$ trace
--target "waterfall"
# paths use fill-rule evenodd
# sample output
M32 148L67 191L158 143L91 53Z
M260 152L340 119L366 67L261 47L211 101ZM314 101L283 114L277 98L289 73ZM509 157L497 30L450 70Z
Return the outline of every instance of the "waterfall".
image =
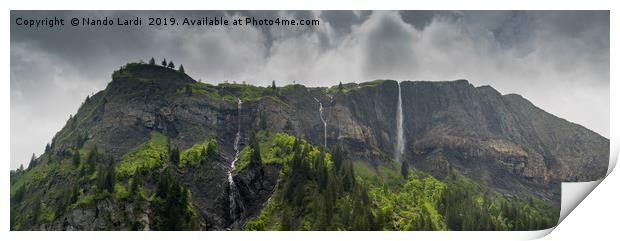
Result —
M401 89L400 82L398 82L398 99L397 108L396 119L397 135L396 139L397 139L395 150L395 160L400 163L401 159L401 158L404 152L405 142L403 130L403 113L402 104Z
M323 124L324 130L324 148L327 148L327 133L326 128L327 130L327 123L325 118L324 117L323 108L322 104L318 99L314 97L315 101L319 103L319 115L321 120Z
M242 103L241 99L238 99L238 103L237 107L238 111L238 126L233 148L234 148L235 154L233 161L231 163L230 168L228 172L229 192L229 213L230 217L234 223L236 219L237 203L236 198L239 194L235 183L232 174L235 168L235 165L239 158L240 150L239 146L241 139L241 117ZM243 211L243 206L239 206Z

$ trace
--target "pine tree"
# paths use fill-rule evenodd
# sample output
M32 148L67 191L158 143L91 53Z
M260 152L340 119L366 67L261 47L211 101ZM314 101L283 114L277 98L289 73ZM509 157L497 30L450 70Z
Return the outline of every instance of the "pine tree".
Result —
M218 151L218 147L217 140L212 140L208 142L207 148L206 155L208 159L212 159L213 158L217 155Z
M174 69L175 67L174 63L171 61L170 61L168 65L168 68Z
M164 59L161 63L162 66L167 67L168 65L165 58Z
M336 184L337 179L333 175L329 175L327 179L327 188L325 192L324 193L324 205L326 214L326 225L329 227L331 223L333 218L334 212L334 208L336 203L337 197L337 182Z
M37 163L36 157L34 153L33 153L30 160L28 167L28 169L30 169L34 167Z
M334 166L334 167L337 172L340 171L343 161L344 157L344 153L340 145L338 144L337 144L333 146L332 153L332 159Z
M38 223L41 212L41 207L42 205L41 198L40 194L37 194L34 199L31 208L32 211L31 216L31 222L32 224L36 224Z
M180 162L180 153L178 147L174 146L171 150L169 156L169 161L175 165L178 166Z
M400 166L400 173L403 177L403 179L407 180L409 177L409 162L408 164L407 160L403 160L402 164Z
M155 61L153 57L149 60L149 65L154 65L155 63Z
M94 146L94 147L88 154L86 162L86 167L85 171L87 171L87 173L92 173L95 169L96 165L99 160L99 154L96 146Z
M107 165L100 165L100 167L97 174L97 184L100 190L102 190L106 191L111 194L114 192L114 188L116 181L114 160L109 160Z
M258 140L256 136L256 132L252 132L252 133L250 136L250 148L252 149L252 153L250 157L250 162L252 163L259 164L261 163L261 159L260 146Z
M328 171L327 168L324 157L325 155L323 148L322 150L321 148L321 152L317 158L317 163L316 168L318 183L320 191L321 190L325 190L327 186Z
M408 162L405 160L403 160L401 166L401 174L403 178L403 179L407 180L408 179L409 167Z
M183 66L182 63L179 67L179 72L184 73L185 73L185 71Z
M277 89L276 87L275 80L272 80L272 83L271 88L273 93L275 93Z
M79 166L79 165L81 161L81 159L79 151L75 150L73 153L72 161L74 166Z
M352 162L348 160L345 164L344 168L342 168L342 174L343 178L342 183L344 191L347 192L352 191L355 186L355 176Z
M384 225L385 227L386 221L386 216L382 209L378 209L377 211L376 220L376 226L375 230L379 230L379 231L383 230Z
M13 198L11 199L11 203L14 204L20 203L23 199L25 195L25 189L23 185L20 186L16 188Z
M280 230L283 231L289 231L293 229L292 217L289 215L283 215L281 219L281 223Z
M343 87L342 82L339 82L339 84L338 88L339 92L342 92L343 91Z
M171 138L168 136L166 136L166 137L167 153L169 156L172 150L172 146L173 144Z
M137 168L133 176L131 185L130 192L133 197L139 197L139 189L142 185L142 178L141 174Z

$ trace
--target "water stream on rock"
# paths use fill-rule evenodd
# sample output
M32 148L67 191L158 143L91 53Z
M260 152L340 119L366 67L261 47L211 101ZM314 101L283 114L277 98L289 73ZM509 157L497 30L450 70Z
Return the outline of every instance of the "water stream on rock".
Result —
M404 152L405 142L403 130L403 113L402 104L401 89L400 82L398 82L398 98L397 109L396 118L397 124L396 122L397 130L397 135L396 139L397 139L395 150L395 160L399 163Z
M324 148L327 148L327 133L326 129L327 127L327 123L324 117L323 111L323 107L321 102L316 98L314 98L319 104L319 110L320 118L323 124L324 128Z
M234 143L234 147L235 155L228 172L229 192L229 214L232 221L233 219L233 224L230 226L234 226L237 219L237 209L241 207L241 212L243 212L243 206L240 202L238 207L237 198L239 195L238 190L233 178L233 172L235 168L235 165L239 158L240 153L240 149L239 145L241 140L241 120L242 102L239 98L237 107L238 109L238 127Z

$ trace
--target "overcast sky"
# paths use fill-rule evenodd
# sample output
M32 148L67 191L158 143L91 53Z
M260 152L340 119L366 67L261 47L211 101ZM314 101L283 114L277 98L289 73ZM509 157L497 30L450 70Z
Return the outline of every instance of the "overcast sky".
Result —
M77 109L86 96L103 89L110 80L112 71L126 63L154 57L160 62L164 57L184 66L189 75L204 82L218 83L226 80L266 85L275 80L280 86L294 81L311 86L328 86L343 82L361 82L376 79L413 80L443 80L466 79L475 85L491 85L503 94L518 93L546 111L609 137L609 87L610 83L609 46L609 11L408 11L404 12L378 11L276 11L258 12L236 11L172 12L108 12L31 12L11 11L11 72L11 169L27 164L32 153L41 154L45 145ZM115 27L91 28L66 26L59 28L28 28L14 24L17 18L42 18L55 16L69 19L73 17L114 17L121 16L166 17L209 17L222 16L230 19L248 16L295 19L320 19L320 25L312 27L159 27Z

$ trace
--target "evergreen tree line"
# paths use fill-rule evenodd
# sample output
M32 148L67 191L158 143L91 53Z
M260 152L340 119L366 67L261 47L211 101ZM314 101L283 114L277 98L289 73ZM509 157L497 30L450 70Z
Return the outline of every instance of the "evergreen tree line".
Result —
M173 61L169 61L169 62L164 58L162 62L161 63L162 66L165 67L173 69L175 69L175 63L174 65ZM154 58L151 58L148 63L150 65L155 65L156 62ZM180 65L178 71L182 73L186 73L185 72L183 65Z
M481 230L485 231L506 230L538 230L550 228L556 224L557 215L553 209L546 207L536 207L535 201L531 198L527 201L515 199L499 198L494 200L485 195L481 195L470 189L456 185L448 185L448 189L444 190L440 205L440 209L446 220L449 230Z
M155 196L151 203L153 226L154 230L194 230L199 228L199 223L196 218L196 214L192 210L190 201L191 195L189 189L174 176L169 167L160 174L156 189Z
M374 213L371 208L372 204L366 186L356 181L352 162L347 160L341 147L337 145L332 149L332 166L327 162L325 150L321 149L320 153L313 159L309 153L312 146L306 144L302 145L300 139L296 138L293 148L293 156L289 164L290 170L283 179L284 203L281 225L281 230L298 230L306 228L306 223L310 222L312 230L335 230L339 229L354 230L380 230L384 220L382 213ZM311 221L306 220L308 217Z

